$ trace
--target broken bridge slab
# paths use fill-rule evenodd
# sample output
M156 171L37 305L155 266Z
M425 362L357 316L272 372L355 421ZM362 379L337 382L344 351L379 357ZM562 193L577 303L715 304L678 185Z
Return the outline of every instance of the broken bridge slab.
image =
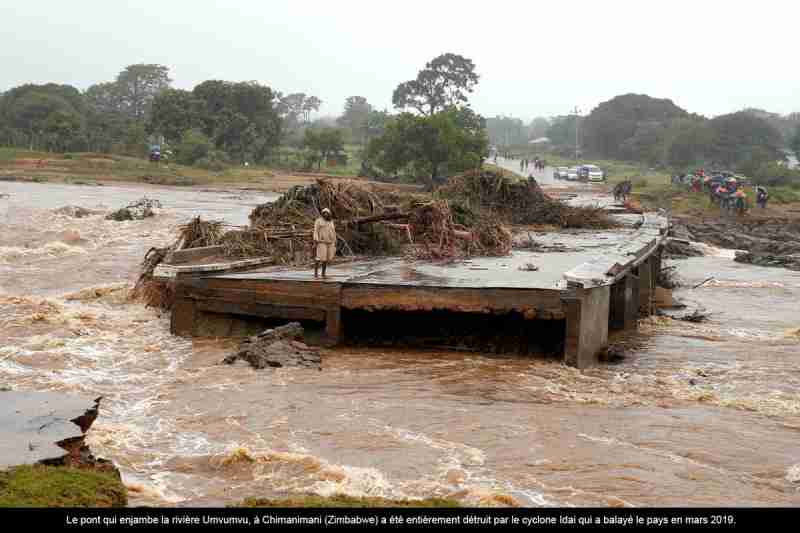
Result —
M58 461L68 455L69 451L57 444L67 442L80 443L97 415L100 398L93 400L85 397L49 392L0 391L0 469L21 465Z

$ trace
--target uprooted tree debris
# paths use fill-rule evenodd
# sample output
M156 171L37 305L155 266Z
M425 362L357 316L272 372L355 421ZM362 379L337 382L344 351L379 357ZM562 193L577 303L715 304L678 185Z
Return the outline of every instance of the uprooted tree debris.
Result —
M301 323L293 322L286 325L266 330L258 335L247 338L240 345L237 353L227 357L222 361L227 364L233 364L239 359L246 360L254 369L261 369L269 367L307 367L321 369L321 357L318 349L310 347L302 342L304 331Z
M547 196L534 180L516 180L491 171L476 171L451 178L447 184L432 194L406 193L362 181L321 179L311 185L292 188L275 201L257 206L250 214L250 226L241 228L226 228L222 222L195 219L180 228L179 237L173 245L148 252L135 294L143 296L149 304L163 307L171 296L151 278L153 270L171 251L208 246L222 246L228 258L270 257L277 264L296 265L309 264L313 259L312 233L314 222L324 208L330 209L336 224L339 254L343 256L404 256L410 259L446 261L475 256L504 256L512 251L512 234L508 226L516 224L555 225L566 228L607 228L615 225L602 209L568 206Z
M145 197L106 216L107 220L121 221L138 220L142 220L146 218L155 216L154 209L163 207L158 200L150 199Z

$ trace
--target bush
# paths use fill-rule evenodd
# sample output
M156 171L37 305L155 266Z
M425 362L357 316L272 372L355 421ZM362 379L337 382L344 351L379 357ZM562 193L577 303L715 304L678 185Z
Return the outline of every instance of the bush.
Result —
M183 136L175 151L176 161L181 164L188 165L192 165L204 158L208 158L213 148L211 141L200 131L191 129L184 132Z
M68 160L73 160L74 158L73 154L67 153L63 155L63 159Z

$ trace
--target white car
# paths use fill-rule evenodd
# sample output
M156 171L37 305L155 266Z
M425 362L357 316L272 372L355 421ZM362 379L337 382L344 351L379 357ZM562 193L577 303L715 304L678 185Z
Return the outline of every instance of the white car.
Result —
M584 175L588 181L597 182L605 181L605 172L595 165L584 165L583 170Z
M568 175L568 172L569 168L567 167L557 167L554 172L554 179L567 179Z
M572 167L567 169L566 179L569 181L577 181L578 179L578 170L576 167Z

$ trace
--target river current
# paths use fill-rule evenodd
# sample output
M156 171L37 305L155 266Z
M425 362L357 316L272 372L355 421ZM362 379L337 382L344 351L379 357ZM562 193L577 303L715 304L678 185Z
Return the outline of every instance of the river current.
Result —
M707 256L673 262L685 286L674 295L703 304L712 314L708 322L695 324L654 317L641 322L638 333L612 339L628 347L625 361L580 372L551 359L467 353L342 347L323 351L323 370L287 369L256 371L243 364L219 365L235 344L227 339L183 339L169 335L169 317L126 299L145 251L172 241L177 226L196 215L243 225L252 207L270 198L244 190L208 191L130 186L86 186L0 182L0 385L21 390L52 390L103 398L101 414L88 436L92 450L118 464L135 505L225 505L249 496L267 497L292 492L410 497L451 496L468 504L542 506L799 505L800 489L800 273L738 264L723 250L708 249ZM146 194L164 204L157 216L143 221L117 222L104 220L104 214ZM80 220L56 212L67 204L99 211Z

